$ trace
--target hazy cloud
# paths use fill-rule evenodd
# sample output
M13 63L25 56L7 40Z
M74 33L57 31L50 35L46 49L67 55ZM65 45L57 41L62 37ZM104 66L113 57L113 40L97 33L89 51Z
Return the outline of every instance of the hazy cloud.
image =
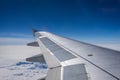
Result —
M107 43L108 42L104 43L96 43L96 45L103 47L109 48L115 50L120 51L120 42L118 43L113 43L115 42L111 43L113 42L109 43L111 42Z
M34 37L32 35L19 33L0 33L0 36L3 37L24 37L29 38Z
M0 48L0 58L3 57L1 58L14 59L18 60L22 59L26 59L27 58L41 53L40 48L38 47L34 47L23 45L1 45Z
M1 37L0 40L0 45L21 45L26 44L35 40L32 39L30 38L14 38L10 37L9 39L9 37L3 38L5 37Z

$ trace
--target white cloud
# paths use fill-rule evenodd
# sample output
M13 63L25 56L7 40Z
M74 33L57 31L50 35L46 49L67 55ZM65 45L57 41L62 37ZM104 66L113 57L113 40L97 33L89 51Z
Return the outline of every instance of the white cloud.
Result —
M18 60L22 59L26 59L27 58L41 53L40 48L38 47L34 47L23 45L1 45L0 48L0 58L3 57L1 58L14 59Z
M102 47L104 47L112 49L119 51L120 51L120 43L98 43L100 44L95 44Z
M46 65L45 64L35 63L27 62L23 60L22 61L20 60L14 60L10 59L0 58L0 80L39 80L37 79L45 77L47 72ZM44 67L46 68L43 68Z
M24 59L28 57L31 57L32 56L40 53L40 49L38 47L34 47L26 46L26 44L35 41L33 39L25 38L0 38L0 57L7 58L20 59Z
M92 44L103 47L108 48L115 50L120 51L120 40L119 39L117 40L100 40L88 41L88 43ZM87 41L86 40L86 42L87 42Z
M33 41L33 39L27 38L0 38L0 45L17 45L26 44Z

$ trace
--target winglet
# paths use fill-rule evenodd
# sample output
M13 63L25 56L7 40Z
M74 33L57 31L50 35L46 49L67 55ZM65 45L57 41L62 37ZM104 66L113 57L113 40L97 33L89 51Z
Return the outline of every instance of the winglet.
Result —
M33 34L35 37L35 32L38 32L38 30L34 29L32 29Z

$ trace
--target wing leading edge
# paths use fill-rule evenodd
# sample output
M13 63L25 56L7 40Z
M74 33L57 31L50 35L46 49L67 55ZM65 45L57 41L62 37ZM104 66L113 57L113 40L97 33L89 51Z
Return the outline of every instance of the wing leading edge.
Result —
M28 60L26 61L35 61L39 62L43 61L47 63L49 69L46 77L45 80L120 80L120 75L119 77L120 71L120 52L105 48L97 46L82 42L59 36L48 32L41 32L35 31L34 34L38 42L40 49L42 52L42 57L40 56L41 55L26 59Z

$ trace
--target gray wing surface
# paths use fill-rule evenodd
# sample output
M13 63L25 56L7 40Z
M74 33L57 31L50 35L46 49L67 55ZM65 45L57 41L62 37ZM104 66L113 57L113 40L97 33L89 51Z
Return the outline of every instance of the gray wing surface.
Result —
M34 32L35 37L36 37L40 48L44 57L45 61L47 64L49 69L46 77L45 80L120 80L120 52L118 51L113 50L97 46L82 42L67 38L63 37L47 32L40 32L36 31L38 32ZM33 61L35 60L31 58L27 61ZM41 59L39 59L37 61L41 62Z

